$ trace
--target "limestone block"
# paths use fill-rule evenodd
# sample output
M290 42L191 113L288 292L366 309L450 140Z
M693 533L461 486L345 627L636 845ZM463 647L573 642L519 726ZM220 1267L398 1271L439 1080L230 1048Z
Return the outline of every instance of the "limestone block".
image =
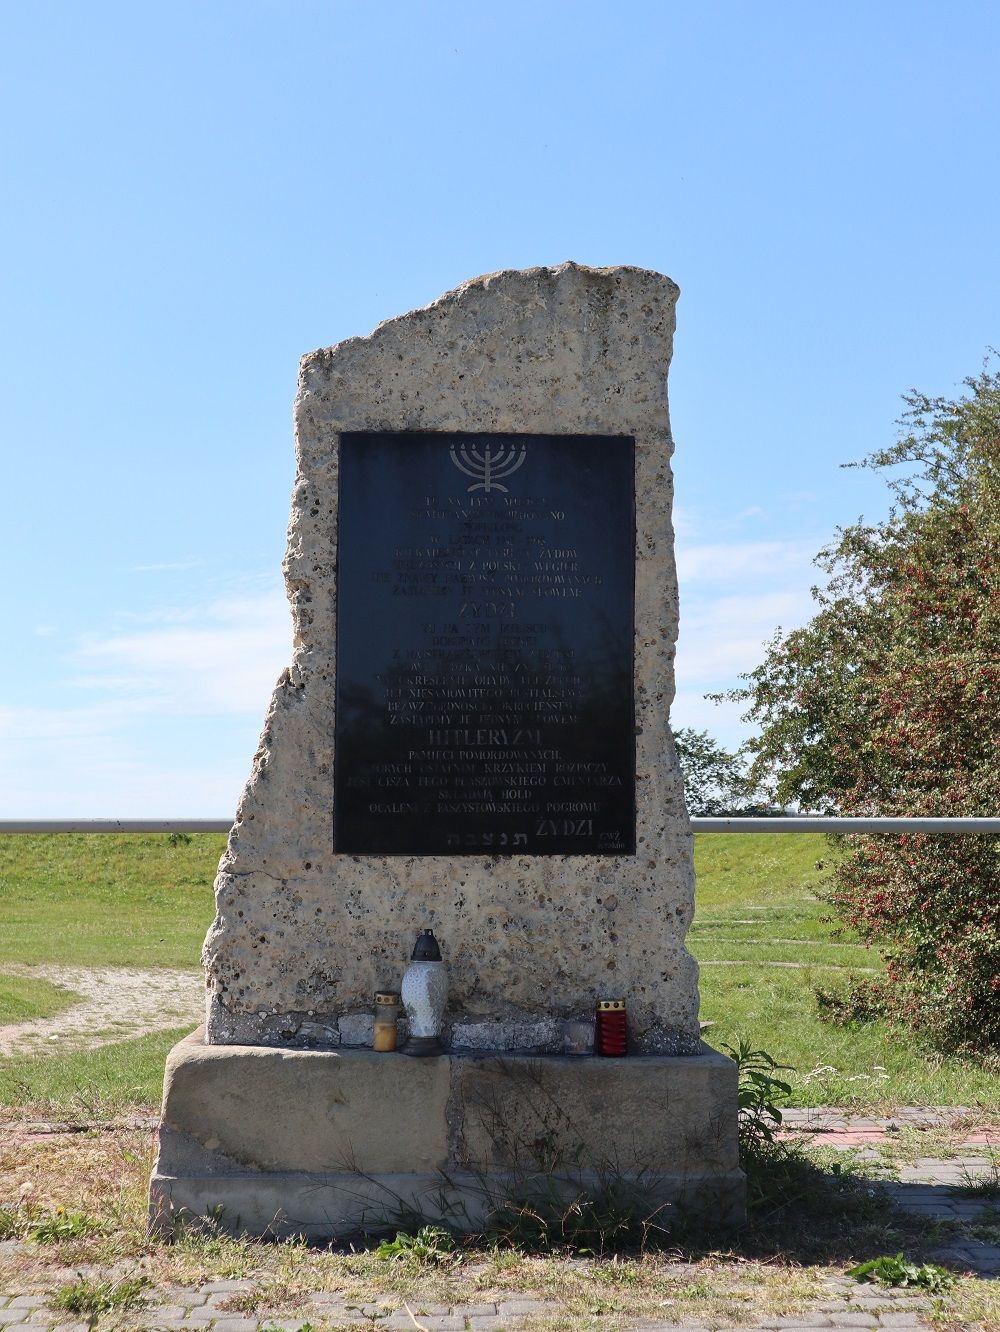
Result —
M571 1058L483 1057L455 1061L454 1120L462 1125L456 1156L464 1167L496 1169L536 1164L539 1150L554 1162L584 1161L594 1167L700 1175L738 1170L737 1110L737 1071L734 1062L704 1046L702 1055L685 1057Z
M669 725L678 606L671 515L670 435L666 389L678 288L664 275L632 267L592 269L569 263L556 267L500 272L472 280L427 306L303 359L296 405L297 463L284 573L294 624L293 660L277 683L216 884L217 913L203 951L209 981L208 1041L296 1046L316 1044L314 1023L334 1031L341 1016L367 1008L376 989L397 983L419 928L432 927L440 939L450 978L449 1023L534 1023L576 1017L609 992L627 996L633 1049L681 1054L699 1050L697 969L683 942L693 914L692 838ZM497 432L634 436L636 497L634 690L636 734L637 848L636 855L352 856L332 852L339 443L343 431Z
M159 1151L150 1186L150 1222L159 1233L169 1234L179 1213L215 1217L231 1233L340 1237L400 1225L402 1208L460 1231L481 1228L504 1197L562 1190L569 1199L585 1189L634 1186L643 1207L674 1206L723 1226L743 1219L746 1185L736 1157L736 1066L706 1048L700 1057L618 1059L458 1055L419 1059L355 1049L310 1052L205 1045L200 1031L176 1046L168 1061Z
M225 1161L228 1169L300 1171L431 1172L446 1166L449 1143L446 1110L450 1087L449 1062L443 1058L410 1059L401 1054L378 1054L366 1049L342 1053L206 1045L200 1030L174 1048L167 1062L162 1116L161 1167L166 1168L173 1157L183 1155L190 1166L199 1147Z

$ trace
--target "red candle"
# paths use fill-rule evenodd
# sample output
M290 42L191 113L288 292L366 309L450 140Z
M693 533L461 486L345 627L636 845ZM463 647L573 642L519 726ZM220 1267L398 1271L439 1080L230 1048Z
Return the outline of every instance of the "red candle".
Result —
M627 1038L626 1031L626 1005L624 999L607 999L598 1001L596 1009L596 1048L598 1055L609 1057L623 1057L626 1053Z

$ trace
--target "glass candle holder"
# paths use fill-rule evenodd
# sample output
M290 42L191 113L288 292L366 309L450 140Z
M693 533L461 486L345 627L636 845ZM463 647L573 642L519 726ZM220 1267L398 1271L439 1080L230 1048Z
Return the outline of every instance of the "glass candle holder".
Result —
M377 1052L391 1052L397 1048L397 1021L400 1009L400 996L398 992L383 991L375 993L375 1003L373 1049Z
M624 999L607 999L598 1001L596 1013L596 1048L598 1055L609 1057L623 1057L626 1053L627 1040L626 1027L626 1005Z

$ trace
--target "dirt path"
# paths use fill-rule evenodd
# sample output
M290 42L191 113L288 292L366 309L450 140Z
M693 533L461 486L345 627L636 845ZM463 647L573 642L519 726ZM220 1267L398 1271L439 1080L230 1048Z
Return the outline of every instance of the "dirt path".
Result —
M94 968L48 965L30 966L4 962L0 967L1 973L41 979L76 992L82 999L51 1018L0 1026L0 1056L56 1053L111 1044L159 1030L196 1024L203 1019L204 985L201 971L104 967Z

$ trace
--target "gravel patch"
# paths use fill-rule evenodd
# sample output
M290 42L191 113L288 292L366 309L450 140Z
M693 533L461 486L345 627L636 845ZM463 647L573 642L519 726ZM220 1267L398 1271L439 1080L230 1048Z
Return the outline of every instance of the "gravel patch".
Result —
M93 968L5 963L0 965L1 973L45 980L80 994L81 1000L51 1018L0 1026L0 1056L56 1053L111 1044L161 1030L198 1024L204 1016L204 983L202 971L103 967Z

